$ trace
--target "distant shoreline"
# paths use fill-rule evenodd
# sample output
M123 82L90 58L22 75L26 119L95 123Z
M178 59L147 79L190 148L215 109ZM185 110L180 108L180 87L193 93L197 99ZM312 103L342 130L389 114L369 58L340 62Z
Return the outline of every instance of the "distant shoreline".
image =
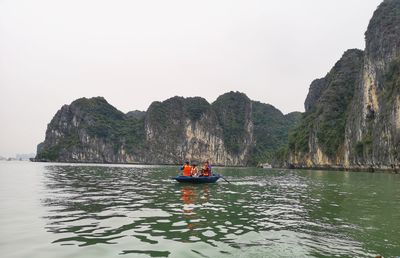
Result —
M43 163L56 163L65 164L69 163L74 164L101 164L108 165L106 164L113 165L144 165L165 166L181 166L184 164L182 163L178 163L174 164L168 163L156 163L158 164L152 163L143 163L139 162L125 163L121 162L121 163L96 162L90 161L92 162L78 161L58 161L38 160L37 160L33 158L29 160L30 162ZM214 167L226 167L245 168L249 168L253 166L241 166L214 164L210 164Z
M292 167L284 167L262 168L259 169L266 169L264 170L273 169L300 170L312 170L335 171L355 172L384 173L392 173L397 174L400 172L400 168L393 168L385 167L387 168L367 167L354 167L348 168L336 166L332 167L327 166L321 167L303 167L296 166ZM45 163L53 163L68 164L68 163L75 164L92 164L97 165L95 164L104 165L143 165L164 166L181 166L181 163L176 164L166 163L160 163L156 164L152 163L118 163L96 162L72 161L46 161L42 160L30 159L30 162ZM217 164L211 166L216 167L222 167L243 168L258 168L255 166L243 166L225 165Z
M307 167L293 166L295 167L291 167L288 169L299 170L327 170L336 171L357 172L366 172L373 173L377 172L384 173L393 173L398 174L400 171L400 167L393 167L395 168L389 167L383 167L385 168L379 167L375 167L371 166L367 167L347 167L335 166L329 167L331 166L315 167Z

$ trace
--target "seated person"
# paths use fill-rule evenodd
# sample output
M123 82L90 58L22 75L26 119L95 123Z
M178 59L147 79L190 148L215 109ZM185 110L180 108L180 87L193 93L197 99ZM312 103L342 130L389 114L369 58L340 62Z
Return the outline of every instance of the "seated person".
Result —
M183 176L191 176L191 171L192 169L188 161L186 161L184 165L181 168Z
M211 166L210 166L208 161L206 161L203 166L202 171L202 172L201 176L208 177L212 175L211 168Z
M199 172L196 164L194 164L192 165L191 176L193 177L197 177L199 176Z

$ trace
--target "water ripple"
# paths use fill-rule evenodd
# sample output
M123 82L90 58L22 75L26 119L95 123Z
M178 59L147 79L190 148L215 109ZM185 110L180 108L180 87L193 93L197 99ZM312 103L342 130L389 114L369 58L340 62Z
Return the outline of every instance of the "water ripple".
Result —
M240 169L223 170L230 176L231 185L224 182L207 185L191 185L179 184L166 179L175 173L175 168L169 167L134 166L120 167L88 166L64 166L47 166L44 184L47 189L42 203L48 210L46 230L57 235L57 239L52 243L83 246L96 245L121 245L118 252L122 255L133 254L154 257L198 256L203 257L254 257L268 255L268 257L372 257L379 252L364 245L365 228L359 220L372 220L371 213L366 212L365 216L356 220L351 213L349 198L354 195L351 188L344 187L342 183L333 183L305 174L282 171L277 171L266 174L261 170L248 171ZM137 249L126 249L126 243L135 243ZM365 208L371 203L363 199L358 204L365 202ZM389 241L388 246L394 243Z

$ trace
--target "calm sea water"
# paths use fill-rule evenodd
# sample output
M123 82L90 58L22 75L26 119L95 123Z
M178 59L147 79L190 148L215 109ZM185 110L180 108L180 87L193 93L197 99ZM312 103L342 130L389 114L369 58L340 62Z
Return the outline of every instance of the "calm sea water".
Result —
M0 249L1 257L9 258L16 257L60 258L65 257L257 257L374 257L379 254L388 257L400 256L400 175L386 174L276 170L268 170L248 168L215 168L217 172L224 174L231 184L221 180L217 184L199 185L180 184L168 178L176 174L177 167L165 166L117 166L57 164L18 162L1 162L0 167Z

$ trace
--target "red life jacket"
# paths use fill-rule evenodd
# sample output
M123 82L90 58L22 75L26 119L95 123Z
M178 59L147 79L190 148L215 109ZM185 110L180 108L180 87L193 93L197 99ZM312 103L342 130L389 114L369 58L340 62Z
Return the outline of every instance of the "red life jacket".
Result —
M204 169L203 170L203 176L207 177L211 176L211 175L210 171L211 173L209 166L208 166Z

